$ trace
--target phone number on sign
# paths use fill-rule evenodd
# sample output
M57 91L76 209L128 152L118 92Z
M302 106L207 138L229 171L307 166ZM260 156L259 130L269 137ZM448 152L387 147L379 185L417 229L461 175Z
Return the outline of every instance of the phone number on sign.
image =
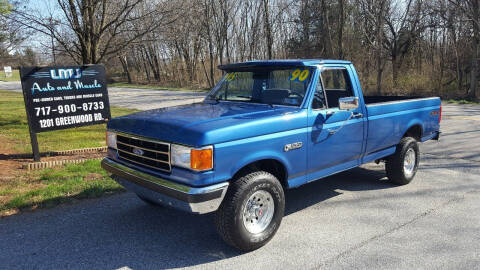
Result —
M51 112L58 112L59 114L70 113L74 113L78 111L82 111L86 112L94 110L101 110L105 108L104 104L105 103L101 101L99 102L89 102L83 103L80 107L75 104L71 104L59 105L55 108L50 107L52 106L34 107L36 116L46 116L50 115Z

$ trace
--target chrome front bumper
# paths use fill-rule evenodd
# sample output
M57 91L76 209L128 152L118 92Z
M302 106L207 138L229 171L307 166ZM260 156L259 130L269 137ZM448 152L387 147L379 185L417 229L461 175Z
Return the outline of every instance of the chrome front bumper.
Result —
M139 171L126 166L109 158L104 158L101 163L103 169L113 174L113 178L121 185L127 189L141 196L160 204L173 207L188 212L200 214L216 211L220 205L226 193L229 183L225 182L205 187L196 188L180 184Z

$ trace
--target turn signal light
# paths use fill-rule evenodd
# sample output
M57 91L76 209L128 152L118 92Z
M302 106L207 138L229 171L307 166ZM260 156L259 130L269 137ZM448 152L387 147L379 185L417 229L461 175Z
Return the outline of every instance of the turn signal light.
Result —
M213 149L209 148L207 149L191 149L191 157L190 161L191 169L198 170L208 170L213 168Z

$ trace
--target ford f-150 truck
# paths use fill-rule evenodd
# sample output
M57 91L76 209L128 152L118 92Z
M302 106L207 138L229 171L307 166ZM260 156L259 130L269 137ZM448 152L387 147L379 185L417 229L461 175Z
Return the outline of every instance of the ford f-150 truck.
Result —
M419 162L419 142L439 138L439 128L441 117L441 101L438 97L364 96L354 67L351 62L336 60L269 60L220 65L225 75L201 103L146 111L111 119L107 126L108 156L102 162L102 167L111 173L116 181L148 203L164 205L199 214L214 212L217 231L227 243L241 250L248 251L261 247L271 239L279 227L284 213L285 204L284 191L372 161L384 161L387 176L394 184L407 185L415 176Z

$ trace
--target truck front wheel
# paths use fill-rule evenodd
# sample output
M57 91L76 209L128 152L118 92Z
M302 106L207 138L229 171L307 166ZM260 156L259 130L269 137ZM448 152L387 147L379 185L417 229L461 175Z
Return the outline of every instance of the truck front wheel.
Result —
M418 167L419 161L419 149L417 141L413 138L409 137L404 137L397 146L396 151L393 155L387 158L385 165L387 176L391 182L400 185L404 185L410 183L413 179L416 173Z
M259 248L267 243L274 235L279 227L284 214L285 200L282 186L277 178L268 172L262 171L257 171L248 173L241 177L233 180L222 203L215 216L215 221L217 230L221 237L230 245L238 249L245 251L251 251Z

